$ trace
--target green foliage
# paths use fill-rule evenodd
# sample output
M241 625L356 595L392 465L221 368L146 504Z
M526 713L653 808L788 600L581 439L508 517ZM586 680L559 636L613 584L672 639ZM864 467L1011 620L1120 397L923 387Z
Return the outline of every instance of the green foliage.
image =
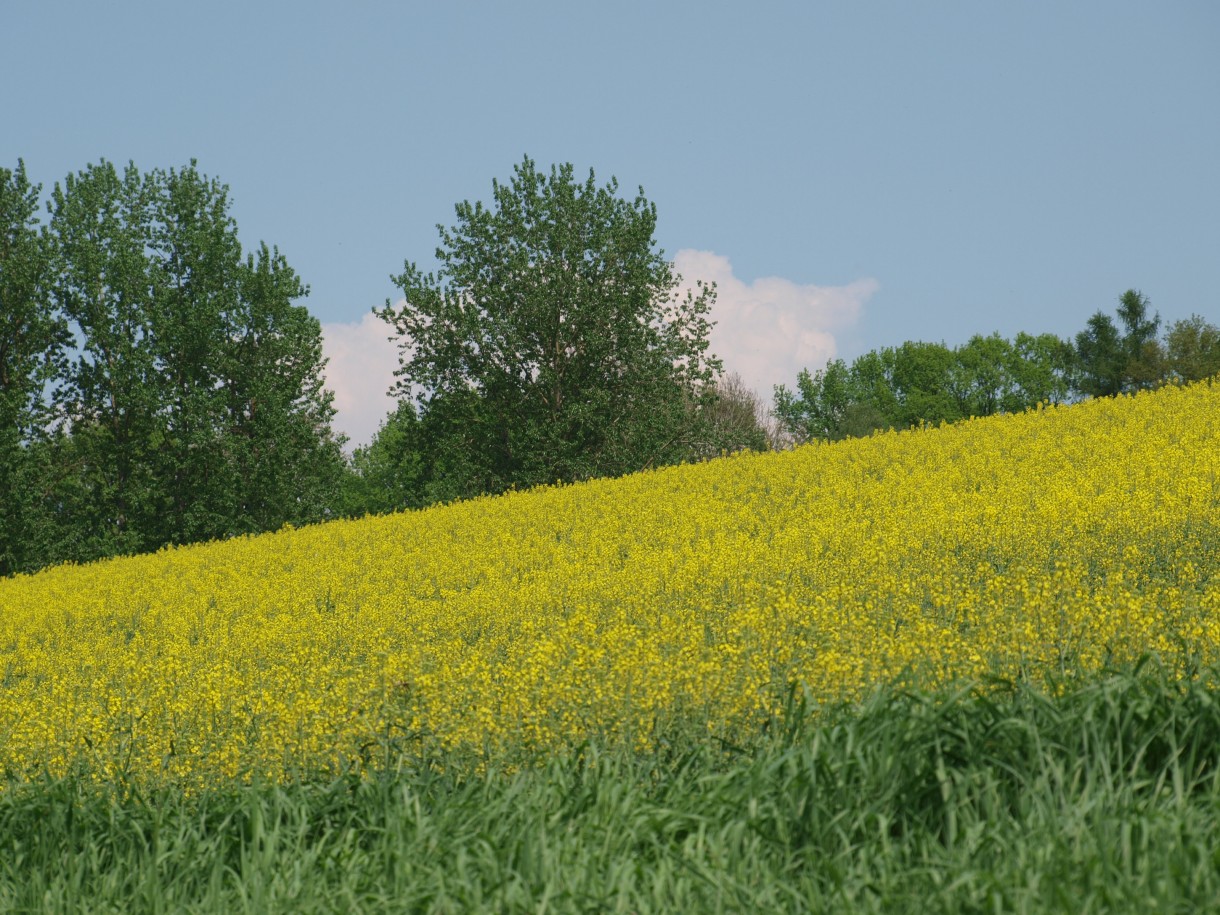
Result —
M1073 342L1048 333L1036 335L1020 332L1013 341L1008 367L1012 388L1003 400L1003 411L1014 412L1040 404L1060 404L1068 402L1074 398L1079 389L1079 368L1076 351Z
M1169 371L1174 378L1186 382L1197 381L1220 374L1220 328L1193 314L1191 318L1177 321L1168 329L1165 342L1166 360Z
M950 385L957 354L942 343L928 343L907 341L894 351L892 377L895 388L898 409L893 417L895 427L908 427L926 423L937 425L943 422L951 422L964 418L959 405L951 392Z
M576 182L571 165L555 166L546 176L526 157L507 186L493 181L493 205L458 203L456 225L440 230L439 272L426 275L410 261L395 279L406 300L399 310L388 304L376 313L393 326L402 341L399 395L415 397L431 465L427 484L435 496L453 497L620 473L691 458L706 439L706 413L713 400L719 362L707 353L708 311L716 294L711 286L678 296L679 278L654 244L656 209L641 193L631 201L619 197L615 180L599 188L591 171L585 183Z
M287 523L300 524L332 518L343 469L341 442L332 432L333 394L324 388L321 325L304 306L292 303L309 292L279 251L264 244L246 256L240 274L238 307L230 326L230 343L227 349L228 377L222 382L227 410L225 433L228 454L242 483L236 517L239 530L274 530Z
M823 371L799 373L796 391L776 387L774 414L788 437L797 442L865 435L882 428L901 428L1025 410L1041 404L1059 404L1081 397L1111 396L1152 388L1171 380L1196 381L1220 372L1220 329L1196 316L1172 325L1163 342L1158 339L1160 316L1149 314L1149 299L1134 289L1121 295L1116 319L1100 311L1091 316L1072 342L1053 335L1019 333L1011 342L997 334L972 336L967 343L952 350L943 344L910 342L861 355L849 366L842 360L831 360Z
M14 377L24 379L5 403L22 401L25 412L4 426L20 443L24 501L20 551L10 549L0 561L0 573L66 560L80 561L319 520L331 514L343 467L340 445L331 432L331 395L322 389L321 325L296 301L308 291L274 248L244 255L230 213L227 187L189 167L143 174L131 164L121 172L104 160L64 179L51 192L49 225L36 238L28 226L38 189L18 188L25 172L10 181L24 207L4 207L12 224L28 223L23 235L3 274L6 320L16 315L19 346L6 346ZM38 399L53 384L54 396L45 406Z
M975 335L966 344L952 349L943 344L908 342L901 346L865 353L849 365L841 359L831 360L823 371L799 373L796 392L779 385L775 393L775 417L794 441L833 440L870 434L873 430L952 422L968 417L1020 411L1044 403L1062 403L1072 394L1075 374L1075 352L1070 343L1049 334L1034 336L1022 333L1012 342L996 334L986 337Z
M70 438L62 443L61 462L82 483L72 493L78 500L66 520L81 531L82 559L155 548L161 507L154 464L156 449L165 431L158 415L160 378L158 371L154 306L155 266L145 252L152 215L153 188L132 164L121 175L105 161L69 177L52 191L50 231L60 268L52 300L74 331L77 356L70 364L57 394L57 405L68 426Z
M863 383L856 387L845 362L840 359L828 361L826 368L812 374L806 369L798 373L796 393L781 385L776 387L774 412L782 427L799 442L815 439L834 440L840 437L847 411L853 403L865 396Z
M1159 315L1148 316L1149 303L1146 296L1134 289L1125 292L1120 298L1117 313L1124 328L1122 346L1126 360L1125 382L1130 390L1140 390L1154 387L1161 383L1164 375L1163 350L1157 339L1160 323Z
M25 566L37 523L37 468L29 450L32 438L49 420L47 386L63 368L68 333L64 320L45 307L53 268L48 240L37 219L40 186L30 184L22 161L15 170L0 168L0 576Z
M1077 335L1076 346L1080 371L1080 391L1087 396L1111 396L1151 388L1163 383L1166 377L1165 351L1157 338L1160 322L1159 316L1148 317L1148 298L1136 290L1128 290L1120 298L1117 314L1122 326L1122 331L1108 315L1100 311L1090 317L1085 329Z
M1088 396L1115 396L1123 391L1126 359L1118 330L1110 316L1100 311L1089 318L1085 329L1076 336L1076 347L1081 370L1081 391Z
M849 366L842 360L831 360L823 371L799 373L796 391L776 386L774 415L789 439L798 442L860 436L882 428L903 428L1028 409L1039 404L1059 404L1081 397L1111 396L1152 388L1172 380L1195 381L1220 373L1220 329L1197 316L1175 323L1159 341L1160 317L1149 313L1148 297L1133 289L1120 296L1116 319L1100 311L1093 314L1072 342L1050 334L1031 335L1023 332L1010 341L997 334L973 336L967 343L952 350L940 344L910 342L861 355Z
M403 509L419 507L425 504L425 460L420 425L413 403L403 400L384 420L372 442L354 452L343 484L342 513L348 516L387 513Z
M148 794L75 780L9 784L0 793L0 909L7 911L470 911L1060 912L1212 911L1219 902L1220 713L1212 675L1180 682L1147 665L1045 690L1026 684L963 685L933 693L884 689L858 707L805 709L798 690L786 713L764 734L742 735L738 745L713 745L695 727L670 729L654 753L607 752L588 744L575 756L506 769L498 760L436 755L404 758L386 774L317 783L233 787L191 796L166 788Z

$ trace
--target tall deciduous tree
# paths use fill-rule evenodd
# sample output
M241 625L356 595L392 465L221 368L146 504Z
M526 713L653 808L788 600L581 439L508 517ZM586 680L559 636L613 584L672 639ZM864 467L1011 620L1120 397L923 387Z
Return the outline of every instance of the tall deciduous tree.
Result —
M245 526L234 523L245 482L233 462L231 444L226 439L227 417L222 389L229 375L243 269L235 223L228 213L227 189L218 181L202 177L193 164L181 170L155 171L150 176L150 213L145 227L152 280L149 347L157 368L155 397L161 419L153 453L160 490L158 541L179 543L219 536Z
M65 179L51 194L48 243L54 274L48 298L71 337L72 358L61 366L55 404L59 423L47 426L31 452L44 480L37 521L44 537L36 561L83 560L319 520L334 513L343 466L340 443L331 432L331 395L322 388L321 325L297 302L308 290L279 252L265 246L243 255L224 184L200 174L195 166L141 174L132 164L121 172L105 160Z
M437 464L435 482L457 495L621 473L694 457L707 443L707 410L714 401L719 361L708 353L709 311L716 294L708 285L679 296L680 278L655 244L656 207L640 192L633 201L618 197L616 181L599 187L592 171L585 182L575 180L571 164L553 167L547 176L526 157L507 184L493 183L493 204L458 203L456 225L440 229L439 271L425 274L411 262L395 280L406 300L400 309L388 304L377 313L394 327L402 342L399 394L414 393Z
M46 388L61 369L68 329L52 308L49 291L52 269L49 245L37 219L40 187L29 183L23 162L19 161L15 170L0 168L0 577L25 567L36 545L38 480L31 448L34 439L49 422Z
M343 470L341 442L332 432L333 394L324 388L321 324L304 306L294 303L309 291L278 249L261 244L256 252L247 254L241 267L238 303L229 325L230 342L223 385L226 407L225 433L237 476L243 481L233 519L237 530L269 530L290 523L324 520L335 515Z
M1088 319L1085 329L1076 335L1076 348L1080 372L1079 384L1081 392L1091 397L1114 396L1122 392L1125 385L1127 358L1122 339L1112 318L1100 310Z
M1082 392L1091 396L1114 396L1121 393L1150 388L1162 383L1166 375L1164 350L1157 338L1160 325L1159 315L1150 315L1148 298L1138 291L1131 288L1120 297L1117 313L1122 329L1101 310L1093 315L1076 338Z
M264 245L244 256L229 209L228 187L199 173L194 163L180 170L156 171L149 177L156 189L150 251L156 274L152 337L166 427L158 452L165 498L163 540L179 542L260 530L326 517L335 499L342 464L338 444L331 433L332 395L323 388L320 324L297 301L309 292L279 251Z
M956 403L958 411L962 417L982 417L1002 412L1011 407L1014 386L1013 371L1014 356L1012 343L996 332L986 337L976 334L964 345L954 350L948 373L949 389Z
M1149 314L1149 298L1136 290L1132 289L1126 291L1120 298L1117 314L1124 327L1123 349L1126 356L1125 385L1129 390L1139 390L1158 386L1164 379L1165 371L1163 350L1158 339L1160 320L1159 314Z
M149 534L157 525L161 506L154 475L154 450L160 427L157 367L151 343L153 278L146 250L151 188L132 164L121 174L105 161L70 176L52 191L50 228L59 267L55 291L57 306L76 334L75 355L60 390L60 404L66 414L70 438L61 440L55 463L62 473L53 506L73 558L89 559L159 546Z

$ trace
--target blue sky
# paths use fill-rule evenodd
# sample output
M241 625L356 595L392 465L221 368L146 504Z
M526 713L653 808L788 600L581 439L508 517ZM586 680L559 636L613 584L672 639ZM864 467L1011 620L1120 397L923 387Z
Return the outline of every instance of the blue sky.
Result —
M452 223L454 202L490 198L492 178L506 179L523 156L617 178L625 195L641 185L659 209L658 242L686 276L720 282L716 351L767 397L774 382L793 383L797 369L913 338L959 344L975 333L1053 332L1070 336L1129 287L1141 289L1166 320L1220 313L1220 2L1193 2L708 2L318 3L0 2L0 166L24 158L31 177L47 187L102 157L147 169L189 162L228 183L243 244L275 243L313 290L305 303L324 325L341 426L357 441L367 440L386 410L393 351L368 312L397 293L389 278L407 259L431 266L438 222Z

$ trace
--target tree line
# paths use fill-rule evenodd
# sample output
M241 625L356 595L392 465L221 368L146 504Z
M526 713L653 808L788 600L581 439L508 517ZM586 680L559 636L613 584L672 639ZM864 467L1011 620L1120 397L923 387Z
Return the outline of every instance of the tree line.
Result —
M42 187L30 182L23 162L0 172L0 576L65 561L82 561L544 484L617 474L766 444L744 385L725 380L707 342L714 286L679 295L680 280L655 243L656 208L642 195L620 198L615 181L577 180L570 165L542 172L527 157L507 185L493 184L493 205L459 203L454 227L440 228L439 271L426 275L410 262L395 279L407 304L378 311L404 343L398 406L370 445L345 458L330 393L324 388L321 326L301 302L309 290L275 247L242 250L226 185L190 166L148 172L101 161L54 184L40 219Z
M1197 381L1220 373L1220 328L1197 315L1173 323L1161 336L1161 321L1145 295L1132 288L1120 297L1115 317L1098 310L1073 339L1020 333L1014 338L975 335L965 344L953 348L942 343L910 342L865 353L849 363L841 359L830 360L822 370L799 372L795 391L781 385L775 389L774 416L789 441L834 440L870 434L875 431L957 421L1097 397L1132 393L1169 383Z
M779 386L770 408L708 350L715 285L685 286L655 242L656 208L643 193L623 197L614 180L579 179L570 164L543 171L527 156L507 183L493 182L491 203L457 203L453 226L438 225L437 270L426 274L410 260L393 280L403 299L375 310L401 346L396 405L371 443L345 457L343 437L334 433L332 395L324 388L321 326L302 303L309 289L274 246L241 247L226 185L189 166L146 172L101 161L56 183L42 207L42 187L29 181L23 162L0 172L0 575L337 518L408 508L517 488L615 475L737 451L1022 409L1037 403L1106 395L1220 372L1220 331L1198 317L1172 326L1162 341L1145 297L1129 291L1120 302L1118 322L1099 312L1073 342L1047 336L976 337L960 348L913 342L799 374L795 392Z

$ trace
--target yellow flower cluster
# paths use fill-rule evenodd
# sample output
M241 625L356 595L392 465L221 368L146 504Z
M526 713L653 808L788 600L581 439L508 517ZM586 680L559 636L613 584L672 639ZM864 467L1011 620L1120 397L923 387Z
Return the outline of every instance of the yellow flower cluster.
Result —
M15 778L83 766L97 778L164 778L190 783L379 765L387 747L415 742L448 751L547 750L596 736L644 745L682 721L727 738L773 714L793 682L815 700L851 699L881 681L943 682L958 677L1071 675L1152 653L1183 670L1220 660L1220 382L769 454L745 455L637 475L168 551L0 581L0 766Z

